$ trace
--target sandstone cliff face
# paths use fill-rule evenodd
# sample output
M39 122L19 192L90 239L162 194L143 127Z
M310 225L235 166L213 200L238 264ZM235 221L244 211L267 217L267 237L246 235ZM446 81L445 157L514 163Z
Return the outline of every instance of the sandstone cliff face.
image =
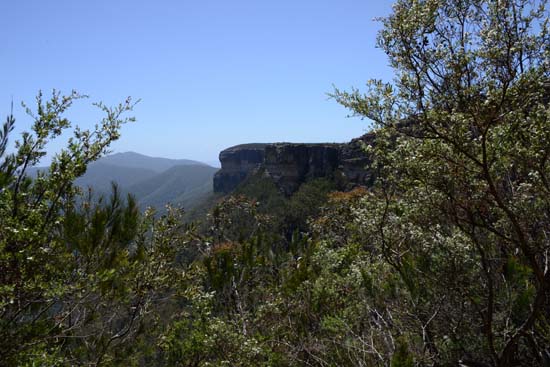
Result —
M365 145L375 145L375 133L369 133L355 139L347 144L343 144L340 153L340 160L339 169L344 180L344 187L341 189L349 190L356 186L372 186L375 177L375 173L371 166L372 158L365 151Z
M257 171L264 162L266 144L243 144L226 149L221 152L219 157L222 167L215 175L213 184L215 192L229 193L234 189L251 174Z
M260 171L272 180L285 195L291 195L299 188L301 184L311 179L324 177L335 181L341 189L345 190L360 185L370 185L373 178L373 173L369 166L371 161L363 148L363 143L370 144L374 143L374 135L367 134L346 144L304 144L292 143L250 144L240 145L226 149L220 153L221 170L214 176L214 192L229 193L248 177Z
M264 164L265 174L268 175L285 195L290 195L296 191L302 183L311 178L327 177L331 177L338 166L339 146L330 144L287 144L281 143L266 146Z

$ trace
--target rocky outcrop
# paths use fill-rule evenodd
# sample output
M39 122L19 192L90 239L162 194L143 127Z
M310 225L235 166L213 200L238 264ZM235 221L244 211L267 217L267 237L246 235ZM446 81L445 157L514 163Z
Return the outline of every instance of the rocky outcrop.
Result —
M265 149L268 144L242 144L223 150L218 157L223 167L215 174L213 184L215 192L229 193L248 177L251 173L256 172L259 167L263 164L265 155Z
M283 193L290 195L297 190L302 183L312 178L329 177L333 175L339 164L339 159L340 145L336 144L300 144L279 143L267 145L265 149L265 159L262 167L265 169L265 174L271 178Z
M214 192L228 193L233 190L249 176L261 171L264 175L270 178L285 195L290 195L298 189L301 184L311 179L323 177L333 179L341 189L349 189L356 186L372 184L373 173L369 166L371 160L363 148L364 144L374 144L374 134L368 134L345 144L312 144L290 143L256 144L248 144L235 146L222 151L219 157L222 167L214 177Z
M375 145L375 134L371 132L353 140L347 144L342 144L340 152L340 159L339 170L343 180L342 185L343 185L342 189L349 190L356 186L372 186L375 177L375 173L371 166L372 158L365 150L366 145Z

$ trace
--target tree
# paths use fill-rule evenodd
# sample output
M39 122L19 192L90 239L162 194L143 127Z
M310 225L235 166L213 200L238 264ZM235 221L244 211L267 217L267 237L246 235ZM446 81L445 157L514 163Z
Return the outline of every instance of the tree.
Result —
M399 297L377 311L393 328L393 333L408 344L417 364L483 366L539 365L550 363L550 242L549 238L550 218L550 41L549 14L546 1L512 0L398 0L391 15L382 20L384 28L379 35L378 44L387 54L396 76L394 82L370 81L368 93L334 91L335 99L358 115L374 121L377 131L376 145L368 148L381 172L371 193L362 202L355 215L368 239L368 247L400 277Z
M141 214L133 197L121 198L115 185L111 198L107 199L80 194L72 181L85 172L88 164L106 153L109 145L118 138L121 125L134 120L123 116L135 105L130 99L112 108L96 104L106 115L92 132L75 128L66 148L54 156L47 172L39 172L36 177L30 178L28 172L46 153L47 143L72 125L63 115L75 100L85 97L74 92L66 97L55 91L46 102L40 92L37 98L37 111L27 108L27 112L34 120L31 132L23 132L21 140L15 142L15 152L7 154L8 138L16 122L12 114L7 118L0 135L0 209L0 365L114 364L122 362L127 366L132 360L128 351L135 347L135 337L142 334L146 323L150 332L159 316L152 311L164 309L159 299L166 299L178 277L172 273L176 250L186 232L173 214L156 220L152 211ZM142 353L133 359L144 358Z

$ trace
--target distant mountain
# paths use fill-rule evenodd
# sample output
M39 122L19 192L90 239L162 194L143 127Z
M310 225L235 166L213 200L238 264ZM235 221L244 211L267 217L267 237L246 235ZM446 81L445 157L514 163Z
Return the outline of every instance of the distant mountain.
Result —
M100 160L89 165L85 174L74 181L79 186L86 188L87 187L92 187L97 192L105 193L111 191L111 184L114 180L121 188L126 187L150 178L158 174L155 170L128 166L106 164Z
M212 167L202 162L185 159L171 159L155 157L151 157L133 152L126 152L105 156L89 165L85 174L77 179L74 183L84 188L90 187L98 194L109 194L111 190L111 183L116 182L123 193L133 193L142 208L149 206L156 207L161 213L167 203L182 206L188 211L205 199L212 193L213 177L218 168ZM38 167L30 170L29 175L34 176L37 171L45 168Z
M193 165L209 166L204 163L197 161L185 159L172 159L155 157L151 157L133 152L126 152L122 153L118 153L103 157L97 162L115 166L133 168L145 169L154 171L158 173L162 172L174 166Z
M180 165L172 167L161 173L126 188L127 191L133 193L138 199L141 206L152 206L160 209L167 203L179 204L188 209L193 207L200 201L211 193L213 189L213 176L218 169L205 165Z

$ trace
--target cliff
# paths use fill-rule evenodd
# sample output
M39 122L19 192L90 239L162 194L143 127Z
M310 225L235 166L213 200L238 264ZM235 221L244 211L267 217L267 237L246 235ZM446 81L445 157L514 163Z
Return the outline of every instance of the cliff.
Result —
M216 174L214 178L214 192L229 193L248 177L254 174L262 174L270 178L285 195L290 195L298 189L301 184L311 179L323 177L333 179L341 189L349 189L355 186L367 186L372 182L373 173L369 166L371 160L363 148L363 143L370 144L374 143L374 135L370 133L344 144L331 144L327 143L315 144L289 143L255 144L247 144L235 146L222 151L219 157L222 167Z
M265 149L268 144L243 144L226 149L221 152L219 157L222 167L214 176L214 192L229 193L248 177L252 173L256 172L260 168L264 161L265 153Z

